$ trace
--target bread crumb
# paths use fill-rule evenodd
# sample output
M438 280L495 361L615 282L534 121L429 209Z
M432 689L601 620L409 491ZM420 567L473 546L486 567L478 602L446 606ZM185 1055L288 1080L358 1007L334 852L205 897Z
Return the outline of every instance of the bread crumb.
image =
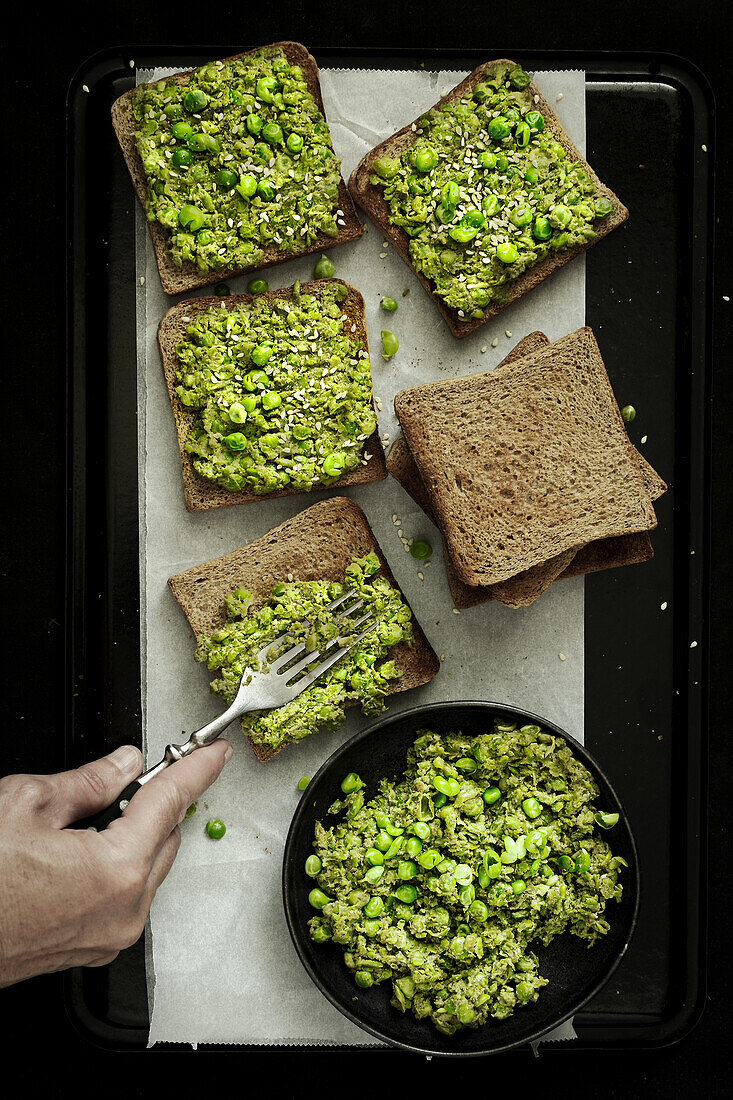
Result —
M690 649L696 648L698 644L697 641L692 641L690 644Z
M495 348L498 346L498 338L495 337L491 345L494 349Z
M557 94L556 98L556 102L559 102L564 98L564 94L561 92Z
M667 601L663 601L659 608L663 611L667 610L668 605Z
M560 652L559 651L558 656L561 661L565 661L566 660L566 656L564 653Z

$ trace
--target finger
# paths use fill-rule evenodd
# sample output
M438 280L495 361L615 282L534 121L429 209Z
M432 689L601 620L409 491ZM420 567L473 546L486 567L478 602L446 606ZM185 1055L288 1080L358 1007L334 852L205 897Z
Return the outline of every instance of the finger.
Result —
M120 952L114 951L85 962L82 965L89 967L101 967L109 964L115 960Z
M210 745L196 750L183 760L177 761L139 790L124 811L122 818L112 822L100 836L117 845L122 845L138 854L151 864L173 830L185 816L186 809L213 783L232 754L232 747L227 741L219 739Z
M149 908L158 889L170 871L180 848L181 840L181 831L177 825L157 853L150 873L146 890L146 901Z
M90 814L103 810L111 804L128 783L135 779L142 771L143 759L139 750L131 745L123 745L107 756L84 765L76 769L44 777L50 786L50 796L42 811L56 827L62 828Z

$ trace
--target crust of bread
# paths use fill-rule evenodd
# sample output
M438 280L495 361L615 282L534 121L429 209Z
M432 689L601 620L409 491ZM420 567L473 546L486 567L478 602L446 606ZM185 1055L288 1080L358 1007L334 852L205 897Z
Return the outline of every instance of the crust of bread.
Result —
M384 155L398 157L416 141L417 136L410 123L378 145L364 156L349 178L349 189L356 202L377 226L426 289L454 336L461 338L468 335L516 301L544 280L627 220L629 212L616 195L600 180L569 137L552 109L533 82L529 86L537 108L543 115L547 128L551 130L570 158L581 162L596 187L598 194L609 199L614 208L596 227L596 237L585 244L550 255L524 272L509 285L505 297L489 306L481 318L460 318L457 311L451 308L435 293L432 282L415 269L409 255L409 238L402 228L391 225L389 206L383 195L383 188L369 182L371 166L376 158ZM436 103L435 107L459 98L479 83L496 67L515 63L503 58L483 63Z
M226 307L251 304L254 297L243 293L222 298L204 297L185 300L174 305L164 315L158 327L158 342L166 385L173 415L179 448L185 506L190 513L304 492L288 487L268 494L257 494L250 490L230 491L200 476L194 468L192 455L185 450L185 443L197 418L197 412L184 406L176 395L177 345L185 337L188 320L195 314L213 305ZM383 448L377 428L364 445L364 452L371 456L365 463L346 473L328 486L317 486L313 489L333 489L380 480L388 476ZM347 288L347 296L341 304L343 311L356 326L355 336L368 352L368 344L362 294L352 286L340 280L330 279L301 284L301 293L316 295L329 284L339 282ZM290 297L292 286L264 293L256 297L271 300Z
M168 246L169 232L157 222L147 222L163 289L168 295L177 295L243 274L290 261L311 253L320 252L339 244L362 237L363 227L343 178L339 184L338 207L343 213L344 225L339 225L337 237L330 237L322 233L309 245L294 253L283 252L274 245L267 247L260 263L250 266L222 268L207 272L200 272L195 264L187 261L180 267L172 260ZM144 209L146 202L146 180L142 162L134 141L135 121L132 104L133 88L114 101L111 109L112 123L136 193ZM315 59L300 42L282 41L263 48L281 47L289 63L301 66L308 89L324 117L326 116L321 93L318 67ZM186 84L196 69L177 73L165 79L180 84ZM251 50L226 57L224 61L233 61L257 50Z
M381 563L380 571L398 591L400 589L361 508L349 498L334 497L313 505L252 542L220 558L201 564L169 578L168 584L194 634L210 634L226 622L225 596L241 586L249 590L257 602L268 597L273 586L290 574L298 581L323 580L342 581L345 570L352 560L374 550ZM424 685L434 677L441 664L413 613L413 644L399 643L389 652L403 676L389 687L388 694L394 694ZM248 739L257 759L264 762L272 758L287 742L276 749Z

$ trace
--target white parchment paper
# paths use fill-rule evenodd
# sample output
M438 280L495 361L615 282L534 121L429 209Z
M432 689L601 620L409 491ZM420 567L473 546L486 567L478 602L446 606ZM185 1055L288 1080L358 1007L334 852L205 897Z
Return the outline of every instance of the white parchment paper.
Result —
M148 931L148 982L151 1011L150 1042L378 1045L325 1001L302 967L288 937L281 900L280 875L284 839L299 796L297 779L314 773L326 757L366 723L352 711L340 732L315 736L281 753L266 765L259 764L235 726L230 731L236 754L183 827L183 841L177 861L154 901ZM331 492L306 494L191 515L184 508L177 444L155 339L158 322L171 302L161 288L142 212L138 210L138 346L141 620L144 750L149 763L159 759L167 742L211 719L221 705L208 693L209 672L193 661L194 639L166 584L168 576L244 545ZM348 490L364 509L400 585L443 663L431 685L390 699L390 711L444 699L485 699L517 704L545 715L583 739L583 579L557 582L529 609L512 610L493 602L455 615L442 564L439 533L393 479ZM582 256L470 337L456 342L416 279L369 221L362 240L329 251L339 276L356 285L364 295L380 430L392 442L398 430L392 404L396 391L419 382L492 368L526 333L539 328L554 340L585 323L585 268ZM321 74L324 102L345 178L369 148L423 112L466 73L324 70ZM581 151L585 144L585 84L583 72L537 73L535 79ZM316 255L266 271L271 288L311 278ZM436 548L431 564L418 563L404 550L391 516L395 515L405 536L426 539ZM381 359L381 328L396 332L401 346L393 361ZM209 817L219 817L228 825L225 839L212 843L203 830ZM396 314L385 314L378 305L385 294L400 303ZM243 291L250 276L229 281L233 292ZM139 71L139 82L166 75ZM573 1037L569 1024L552 1037Z

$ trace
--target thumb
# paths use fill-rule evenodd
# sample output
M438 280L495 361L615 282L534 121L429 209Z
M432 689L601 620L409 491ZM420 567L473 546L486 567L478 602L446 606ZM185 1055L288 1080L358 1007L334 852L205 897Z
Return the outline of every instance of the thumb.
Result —
M45 777L53 792L46 806L46 814L56 828L63 828L80 819L109 806L124 788L129 783L141 773L143 766L142 753L132 745L123 745L110 754L78 768Z

